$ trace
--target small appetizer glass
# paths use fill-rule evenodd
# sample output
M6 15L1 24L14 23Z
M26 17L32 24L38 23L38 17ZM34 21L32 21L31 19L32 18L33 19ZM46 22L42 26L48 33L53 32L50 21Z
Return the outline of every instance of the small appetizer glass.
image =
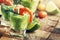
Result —
M10 35L15 36L20 36L25 37L26 35L26 31L28 23L28 19L29 19L27 14L26 14L23 16L16 14L13 12L11 12L7 10L3 10L1 6L2 14L1 26L2 25L9 26L10 28L14 30L14 32L10 32Z
M14 29L17 33L20 32L18 35L20 34L24 36L26 36L26 31L28 23L28 18L30 17L26 14L23 16L10 13L10 18L11 28Z

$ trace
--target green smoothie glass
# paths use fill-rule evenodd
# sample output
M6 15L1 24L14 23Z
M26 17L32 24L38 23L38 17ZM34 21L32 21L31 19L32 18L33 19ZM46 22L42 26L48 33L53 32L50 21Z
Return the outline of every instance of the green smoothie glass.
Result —
M25 35L27 27L28 23L28 20L29 16L30 15L26 14L24 16L16 14L14 14L10 13L10 18L11 28L13 28L15 30L21 32L18 34L23 34L25 37L26 33Z
M40 0L22 0L20 1L23 6L27 7L33 12L35 12L37 8L39 1Z
M2 20L1 24L5 23L6 25L7 23L7 27L8 26L12 29L16 31L16 33L14 33L10 32L11 35L15 35L19 36L21 34L22 36L22 33L25 37L26 33L25 35L28 23L29 15L28 14L24 14L23 16L16 13L12 11L10 11L8 6L4 6L6 7L2 6L1 8L2 12ZM4 23L2 23L2 22L3 22Z

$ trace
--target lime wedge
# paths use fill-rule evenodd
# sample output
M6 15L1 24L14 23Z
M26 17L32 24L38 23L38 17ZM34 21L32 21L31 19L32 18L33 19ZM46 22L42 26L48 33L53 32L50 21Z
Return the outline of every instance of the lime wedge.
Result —
M46 11L50 14L55 14L59 13L59 8L51 1L47 3L46 7Z

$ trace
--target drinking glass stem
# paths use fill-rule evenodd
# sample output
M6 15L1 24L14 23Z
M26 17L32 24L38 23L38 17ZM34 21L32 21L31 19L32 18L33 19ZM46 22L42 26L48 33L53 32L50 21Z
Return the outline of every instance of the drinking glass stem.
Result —
M28 38L26 34L26 30L24 30L23 37L24 35L24 40L28 40Z
M21 33L23 37L26 37L26 30L20 30L20 35Z

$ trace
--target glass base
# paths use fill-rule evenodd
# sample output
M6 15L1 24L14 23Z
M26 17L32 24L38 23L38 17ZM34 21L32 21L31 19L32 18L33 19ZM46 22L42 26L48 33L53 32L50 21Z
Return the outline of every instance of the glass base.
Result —
M10 30L9 35L11 36L22 37L26 38L27 34L26 36L26 30L20 30L18 31L11 28L12 26L10 22L3 19L1 21L1 25L7 26L13 30Z
M1 18L1 25L10 26L11 26L9 21L3 20L3 18Z
M10 35L13 36L22 37L26 37L26 30L21 30L18 32L10 32Z

